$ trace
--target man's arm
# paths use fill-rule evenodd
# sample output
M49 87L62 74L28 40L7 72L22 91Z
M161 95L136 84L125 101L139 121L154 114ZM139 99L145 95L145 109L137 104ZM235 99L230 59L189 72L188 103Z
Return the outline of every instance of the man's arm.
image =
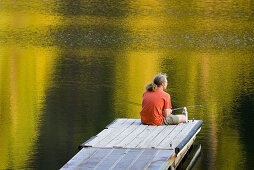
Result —
M163 116L166 118L170 116L172 112L172 109L164 109L163 112Z

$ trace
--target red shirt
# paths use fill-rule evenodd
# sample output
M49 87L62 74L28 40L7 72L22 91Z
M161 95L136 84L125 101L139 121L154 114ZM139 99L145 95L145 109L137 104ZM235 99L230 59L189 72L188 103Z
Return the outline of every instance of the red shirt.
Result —
M171 102L170 95L162 90L158 88L157 87L156 91L148 91L144 92L143 97L142 105L142 109L140 113L141 119L143 123L151 125L161 125L163 121L163 117L164 119L162 112L165 109L171 109Z

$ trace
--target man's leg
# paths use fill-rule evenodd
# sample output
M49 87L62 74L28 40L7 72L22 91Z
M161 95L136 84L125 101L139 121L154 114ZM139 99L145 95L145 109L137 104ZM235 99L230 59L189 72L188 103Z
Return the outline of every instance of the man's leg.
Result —
M178 117L179 121L179 123L187 122L186 121L186 116L184 115L174 115Z
M166 118L164 117L162 125L175 125L179 123L179 117L175 115L170 115L170 116Z

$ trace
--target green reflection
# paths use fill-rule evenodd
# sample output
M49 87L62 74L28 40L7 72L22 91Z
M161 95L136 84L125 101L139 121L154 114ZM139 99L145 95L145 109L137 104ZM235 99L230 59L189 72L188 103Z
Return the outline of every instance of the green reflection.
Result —
M40 135L39 140L42 147L38 148L38 151L36 159L37 166L43 169L55 169L59 168L77 152L77 146L95 134L99 133L102 129L114 119L114 115L112 105L112 101L113 87L111 83L116 80L112 76L113 72L111 65L115 62L109 57L107 57L108 53L104 51L88 50L70 50L61 50L61 59L58 59L54 74L51 78L54 83L47 91L43 117L44 122L40 128ZM44 147L47 147L51 149L44 150ZM55 155L61 153L61 157ZM111 52L110 55L114 55ZM112 63L109 66L108 63Z

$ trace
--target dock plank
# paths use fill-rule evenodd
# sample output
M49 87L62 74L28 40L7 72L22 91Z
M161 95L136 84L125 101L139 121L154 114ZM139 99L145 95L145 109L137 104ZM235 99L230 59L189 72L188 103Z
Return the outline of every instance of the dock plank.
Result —
M67 163L61 169L65 170L68 169L94 169L98 170L103 169L112 169L116 170L129 169L147 169L149 165L151 168L163 167L168 163L164 161L166 161L174 154L173 150L167 150L145 149L136 149L116 148L83 148L81 153L80 151L75 157L79 156L79 161L72 159Z
M90 159L93 154L99 149L96 148L84 148L82 149L69 161L60 169L64 170L68 170L66 169L70 170L79 166L81 163L86 161Z
M156 137L157 136L161 133L161 131L167 127L165 126L156 126L156 127L150 134L145 137L147 138L144 138L142 142L137 145L136 148L148 148L149 145Z
M172 149L172 142L176 135L177 137L178 133L182 131L182 130L186 125L186 123L182 123L178 124L175 128L174 131L173 131L165 138L163 139L165 140L160 141L162 142L158 144L156 148L160 148L160 149L164 148L168 149Z
M86 147L91 147L95 145L102 140L118 127L122 125L128 121L128 119L116 119L103 130L95 136L94 136L92 140L88 140L88 142L84 142L82 145ZM131 122L133 120L132 118Z
M126 121L127 123L122 125L122 126L115 128L113 128L113 129L106 137L101 139L100 141L93 145L93 147L106 147L107 144L113 140L126 129L131 126L134 122L138 121L140 120L134 119L129 119Z
M145 169L147 165L154 157L159 151L157 150L144 150L143 152L135 162L134 161L130 167L129 165L129 169Z
M176 125L169 125L171 126L166 126L165 130L164 128L163 130L157 137L148 144L147 143L148 147L155 148L156 148L156 146L160 144L162 140L163 140L175 129Z
M111 128L115 128L124 123L128 120L127 118L123 118L121 119L116 119L111 123L104 128L108 129L110 127Z
M192 140L194 141L196 137L196 136L199 132L201 130L201 126L203 122L202 120L198 120L197 123L195 123L194 127L192 124L191 130L184 134L177 144L176 146L175 144L175 151L177 154L184 148L186 144L190 142L190 140L194 139ZM176 138L175 140L177 140Z
M91 147L98 143L99 142L104 138L110 134L112 130L106 129L104 129L101 133L100 131L100 136L94 136L92 140L89 139L89 141L82 144L84 147Z
M141 121L137 120L132 123L134 124L132 124L118 135L117 137L106 145L105 147L114 147L121 142L126 138L130 136L129 135L139 127L140 127L141 123Z
M128 149L126 153L119 162L116 163L114 167L111 168L114 170L118 170L127 169L132 162L136 160L140 155L140 153L141 155L143 151L134 149L135 150L129 149Z
M119 163L119 159L120 161L122 156L123 157L127 152L126 153L127 149L116 149L112 148L112 150L111 154L106 157L103 162L102 162L96 167L94 168L98 170L105 169L109 169L113 167L118 161Z
M171 165L175 169L194 141L201 128L202 120L188 121L188 123L182 123L177 125L159 126L145 125L141 123L140 119L117 119L110 124L102 131L82 144L80 148L85 147L73 157L73 158L64 165L61 169L133 169L168 169ZM172 162L177 161L177 164Z
M123 140L119 143L114 146L117 147L121 147L123 148L130 143L141 133L149 126L147 125L142 125L138 126L135 130L136 131L134 131L130 134Z
M147 126L144 131L143 131L137 136L135 136L137 137L125 146L127 148L136 148L149 134L153 132L153 130L157 127L155 126Z
M148 168L146 169L153 170L163 169L167 170L170 167L171 163L170 161L169 163L169 159L174 153L174 151L172 150L159 150L158 154L156 155L148 165Z
M195 122L189 121L191 122L188 122L184 128L183 127L182 131L180 131L178 135L173 138L172 143L172 147L174 148L178 146L179 144L183 139L186 135L187 134L191 131L192 131L193 127L199 122L197 121L193 121Z
M101 148L97 150L88 160L81 163L78 167L79 168L83 167L85 166L87 170L90 169L94 169L97 165L98 164L104 159L104 157L108 155L111 151L111 149L107 149Z

